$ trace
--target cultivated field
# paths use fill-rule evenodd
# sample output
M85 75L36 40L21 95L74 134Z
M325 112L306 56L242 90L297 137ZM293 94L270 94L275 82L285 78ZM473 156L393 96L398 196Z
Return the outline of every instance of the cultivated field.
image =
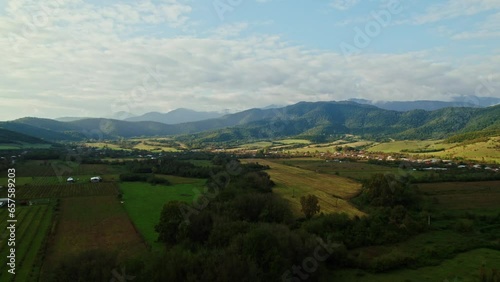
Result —
M52 198L80 197L83 196L116 196L118 193L118 185L115 183L87 183L83 184L64 184L42 185L26 185L17 187L16 199L29 199Z
M453 182L435 183L419 184L420 190L425 193L428 197L437 199L440 207L446 209L468 210L479 209L500 209L500 181L488 181L484 182Z
M352 216L357 215L363 215L363 213L350 204L347 200L358 194L362 185L349 179L332 175L321 174L308 170L285 165L270 161L261 159L248 159L241 162L257 162L263 165L268 165L272 168L267 171L276 185L272 190L277 194L290 201L292 209L296 215L302 216L300 201L300 197L310 194L316 195L319 199L319 203L321 208L321 212L327 213L340 212L344 212Z
M413 155L417 154L423 157L439 157L447 159L458 158L488 162L500 162L500 137L491 137L487 142L482 141L470 144L452 143L445 143L441 140L407 141L396 141L377 144L369 148L368 151L373 152L396 153L405 152Z
M60 213L56 221L57 226L52 234L50 234L47 252L43 267L43 272L47 275L51 270L54 267L68 256L79 254L85 251L97 249L113 252L117 252L119 258L133 257L147 251L146 246L141 238L140 234L136 231L122 205L116 196L95 196L91 197L84 197L66 198L61 200Z
M6 272L6 267L8 251L7 236L1 236L0 241L0 262L2 266L0 274L0 281L35 281L39 274L41 263L39 255L44 250L41 250L48 231L52 221L53 211L53 202L47 202L44 204L36 204L32 206L21 206L17 205L16 210L17 221L16 228L16 275L14 276ZM7 221L3 220L0 223L2 234L6 234ZM7 209L2 208L0 211L0 218L7 219Z
M428 172L416 171L409 169L402 169L395 167L391 167L366 163L367 162L331 161L327 161L315 158L303 158L301 159L278 159L272 161L282 164L312 171L317 173L334 175L351 178L360 181L368 179L373 175L379 173L408 174L410 174L417 178L429 173Z
M148 183L130 182L121 183L120 188L123 193L124 206L132 221L143 236L148 244L154 249L161 249L163 245L155 242L159 234L154 231L154 227L159 221L161 212L165 203L175 200L184 202L191 204L197 195L197 191L202 192L206 180L171 176L165 176L174 185L168 186L158 185L154 186Z

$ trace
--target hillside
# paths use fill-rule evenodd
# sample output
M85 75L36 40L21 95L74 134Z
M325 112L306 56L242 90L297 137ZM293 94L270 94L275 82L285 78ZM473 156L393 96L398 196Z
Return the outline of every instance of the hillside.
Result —
M61 122L47 119L27 118L1 123L0 127L47 140L72 140L125 138L143 136L162 136L183 135L180 139L199 142L223 142L239 140L264 139L296 136L319 141L336 135L353 134L371 138L415 139L443 139L455 134L475 131L500 129L500 105L484 108L446 108L434 111L416 110L404 112L385 110L369 105L350 102L302 102L287 107L271 109L252 109L214 119L171 125L151 121L135 122L98 118L86 119L69 122Z
M320 140L336 134L355 134L370 138L385 137L390 137L398 139L415 139L444 138L454 134L487 129L494 129L500 127L500 122L496 117L500 116L500 105L483 109L475 108L449 108L433 111L416 110L407 112L401 112L384 110L368 105L344 102L325 102L309 103L303 102L291 106L271 111L273 115L267 112L264 118L230 128L211 131L183 137L184 139L201 142L226 142L232 140L278 138L294 136L311 139Z
M218 118L222 116L222 114L215 112L200 112L188 109L181 108L165 113L153 112L147 113L143 115L134 117L126 118L125 121L150 121L159 122L167 124L177 124L205 120L209 119Z
M37 146L44 145L50 145L50 143L35 137L0 128L0 148L1 148L6 146L10 148L15 148L19 147L20 148Z

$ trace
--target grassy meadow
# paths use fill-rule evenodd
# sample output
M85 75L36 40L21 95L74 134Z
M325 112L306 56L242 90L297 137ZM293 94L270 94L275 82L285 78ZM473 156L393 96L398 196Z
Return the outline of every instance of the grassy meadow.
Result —
M169 186L156 185L154 186L148 183L132 182L125 182L120 184L120 188L123 194L124 206L131 219L139 231L144 237L147 243L154 249L161 249L163 245L156 242L158 234L154 230L154 226L159 222L161 210L166 202L176 200L191 203L197 198L197 191L202 192L204 186L205 180L170 176L165 176L173 184Z
M316 195L319 199L319 203L321 208L321 212L327 213L340 212L344 212L352 216L359 215L363 215L363 213L350 204L348 200L359 193L361 185L355 181L345 178L332 175L319 174L309 170L293 167L262 159L248 159L243 162L257 162L263 165L268 165L272 168L266 171L277 185L273 189L274 193L278 194L289 201L294 212L298 216L302 216L300 201L300 197L310 194Z

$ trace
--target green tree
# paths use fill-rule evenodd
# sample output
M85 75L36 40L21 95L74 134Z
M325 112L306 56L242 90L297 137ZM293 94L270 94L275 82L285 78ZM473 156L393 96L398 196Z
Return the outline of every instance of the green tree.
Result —
M319 201L318 198L314 195L309 195L307 196L302 196L300 199L302 209L301 209L307 219L309 219L320 211Z
M155 231L159 233L158 241L163 242L169 244L173 244L177 243L178 236L179 230L180 232L182 221L183 223L182 203L177 201L171 201L164 205L163 209L160 216L160 221L155 227Z

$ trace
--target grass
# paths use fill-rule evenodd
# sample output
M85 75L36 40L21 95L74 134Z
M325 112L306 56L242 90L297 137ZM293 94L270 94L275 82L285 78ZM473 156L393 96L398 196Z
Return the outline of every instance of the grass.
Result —
M374 142L368 141L358 141L354 142L336 141L338 142L329 143L317 144L313 144L299 148L296 148L288 150L284 150L293 153L297 152L300 153L304 153L308 152L313 153L317 152L320 153L331 153L335 152L337 147L343 147L348 146L346 147L361 148L367 146L373 143Z
M178 152L179 150L173 147L162 145L164 144L158 143L156 143L146 144L144 141L134 146L134 149L151 151L152 152L163 152L161 151L170 152Z
M311 144L311 141L303 139L285 139L281 140L274 141L276 142L274 143L278 143L286 145L301 144Z
M168 176L166 178L174 184L170 186L153 185L146 183L129 182L121 183L120 187L123 193L124 206L130 217L139 231L144 237L146 242L155 250L161 249L162 245L156 242L158 234L154 230L154 226L159 222L161 210L166 202L175 200L179 201L183 201L191 204L197 195L193 190L196 189L202 193L205 180Z
M359 193L361 185L355 181L345 178L332 175L320 174L309 170L298 168L260 159L253 160L241 160L245 162L257 162L263 165L268 165L272 168L266 171L277 185L272 190L277 194L288 200L291 204L292 211L298 216L302 216L300 201L300 197L310 194L315 195L319 198L321 212L327 213L344 212L352 216L357 215L363 215L363 213L350 204L348 200Z
M494 137L485 142L478 142L471 144L450 144L454 146L446 150L441 152L434 154L439 157L454 158L461 158L471 160L481 161L486 162L493 162L500 163L500 137Z
M52 145L50 144L37 144L27 143L19 142L21 143L16 143L10 144L4 143L0 144L0 150L8 150L27 149L48 149L52 147Z
M118 145L119 144L100 142L94 142L92 143L85 143L84 145L88 147L103 149L106 148L113 150L127 150Z
M136 231L120 201L114 196L105 196L97 197L89 197L67 198L61 200L60 212L55 233L51 235L50 242L44 264L44 273L47 274L63 260L71 255L76 255L89 250L98 249L118 253L119 258L132 257L147 251L146 246L142 240L140 234Z
M470 144L452 143L443 143L442 140L416 140L396 141L376 144L367 150L371 152L398 153L407 150L412 155L418 155L424 158L431 157L438 157L447 159L458 158L487 162L495 162L500 163L500 137L491 137L486 141L482 141ZM427 151L435 150L435 152L422 153L418 153L418 151Z
M482 248L466 252L458 255L451 259L447 260L436 266L432 266L415 269L410 269L398 270L386 273L374 274L363 272L359 270L337 270L333 272L329 278L333 281L383 282L390 281L412 281L416 282L431 281L467 281L474 282L479 281L480 268L484 265L489 274L493 268L499 269L500 265L500 251Z

